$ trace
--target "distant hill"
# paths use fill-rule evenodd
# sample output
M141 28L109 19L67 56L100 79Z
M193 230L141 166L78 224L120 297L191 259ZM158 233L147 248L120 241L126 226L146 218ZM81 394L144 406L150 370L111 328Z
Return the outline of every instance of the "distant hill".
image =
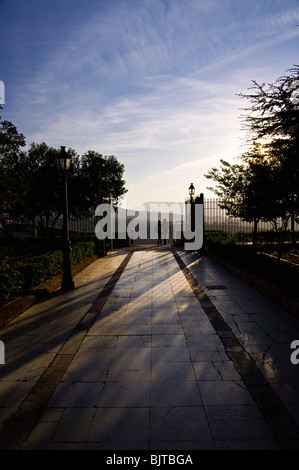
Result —
M144 203L139 205L133 205L128 207L127 210L131 209L136 211L136 215L130 215L126 217L129 219L137 217L141 219L145 219L150 220L150 213L152 219L155 220L166 218L168 218L168 213L171 221L172 215L176 221L183 219L185 215L185 203L170 202L152 201L148 201ZM118 208L119 214L124 215L125 208Z
M147 211L149 212L151 208L151 206L157 205L162 207L165 204L170 211L171 207L172 205L175 213L183 214L185 210L185 204L181 202L172 202L166 201L168 202L154 201L148 201L142 204L142 205L146 207ZM177 206L178 210L176 211L175 209Z

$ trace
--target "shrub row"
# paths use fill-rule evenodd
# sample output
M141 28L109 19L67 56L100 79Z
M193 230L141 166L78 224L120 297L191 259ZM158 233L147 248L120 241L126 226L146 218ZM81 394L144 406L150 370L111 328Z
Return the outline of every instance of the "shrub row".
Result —
M61 237L45 238L10 238L0 237L0 263L5 257L14 258L24 258L60 250L62 241ZM86 242L93 241L99 251L101 247L100 239L99 241L93 234L77 234L69 236L73 246L81 242Z
M63 261L63 254L61 250L49 252L31 257L29 260L23 262L14 260L8 257L4 258L0 264L0 305L1 307L15 298L26 294L30 288L36 287L40 284L61 273ZM87 242L80 242L73 246L70 257L72 266L78 263L96 252L96 244L92 241Z
M299 277L299 273L291 267L275 260L258 253L252 245L241 245L236 242L234 236L224 232L206 233L205 245L209 250L221 259L233 265L244 269L267 281L283 288L291 293L298 294Z
M253 232L237 232L233 233L222 231L217 231L213 232L206 232L207 240L217 240L223 242L224 240L233 242L238 243L251 243L253 239ZM269 243L281 243L282 241L287 242L292 242L292 233L290 230L282 231L268 230L266 231L259 231L257 234L257 244L263 245ZM299 242L299 232L297 229L294 234L295 241Z

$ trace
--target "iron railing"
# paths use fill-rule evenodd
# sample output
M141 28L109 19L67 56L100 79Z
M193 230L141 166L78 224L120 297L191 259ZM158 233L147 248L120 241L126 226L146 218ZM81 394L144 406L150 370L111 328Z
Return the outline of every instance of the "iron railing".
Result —
M204 231L225 231L233 233L240 232L249 232L253 231L254 225L241 219L228 216L225 209L219 208L220 199L216 198L206 198L204 201ZM2 214L0 228L0 233L5 227L7 233L11 236L32 236L32 230L28 232L29 221L21 220L13 220ZM70 218L69 225L70 234L75 233L95 234L95 227L97 222L95 217L72 220L74 219ZM131 242L135 244L146 244L157 243L157 239L151 236L150 226L149 223L141 231L139 238ZM258 225L258 231L265 231L273 229L273 225L269 222L260 221ZM49 223L53 230L61 230L63 221L61 216L53 224ZM170 222L169 229L169 236L167 242L171 242L174 239L172 226ZM295 230L299 230L299 224L295 223ZM291 229L291 221L288 228ZM130 238L130 233L127 237Z

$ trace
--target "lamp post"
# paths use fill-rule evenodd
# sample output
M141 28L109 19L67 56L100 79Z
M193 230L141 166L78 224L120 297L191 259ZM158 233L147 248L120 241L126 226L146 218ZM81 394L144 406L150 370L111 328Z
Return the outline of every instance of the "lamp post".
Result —
M113 226L112 228L113 218L112 211L110 211L110 249L113 250ZM111 207L111 197L103 197L103 201L110 205ZM105 250L105 255L106 253L106 248Z
M61 150L58 159L60 167L63 173L64 179L64 201L63 224L62 236L63 250L63 277L61 287L62 290L67 291L74 289L74 283L72 277L70 257L71 245L70 247L69 232L68 209L68 180L67 178L70 167L71 157L66 153L65 146L61 146Z
M194 219L195 211L193 197L195 193L195 188L192 182L189 187L190 202L191 218L191 230L193 233L195 228L194 225Z
M194 194L195 194L195 188L192 182L189 187L190 202L192 203Z

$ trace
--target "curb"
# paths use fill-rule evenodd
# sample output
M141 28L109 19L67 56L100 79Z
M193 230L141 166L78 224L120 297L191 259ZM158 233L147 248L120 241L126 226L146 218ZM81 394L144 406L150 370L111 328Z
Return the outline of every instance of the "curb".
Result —
M298 318L299 318L299 298L289 293L282 289L278 286L270 283L269 282L257 277L256 275L240 267L237 267L223 260L213 253L206 248L205 252L207 256L248 284L269 299Z
M33 288L27 293L29 294L17 298L10 302L0 308L0 328L5 326L14 319L20 315L28 309L33 305L45 297L59 288L61 284L62 278L62 273L40 285ZM100 257L97 255L92 255L76 265L72 266L72 275L74 276L80 272Z

